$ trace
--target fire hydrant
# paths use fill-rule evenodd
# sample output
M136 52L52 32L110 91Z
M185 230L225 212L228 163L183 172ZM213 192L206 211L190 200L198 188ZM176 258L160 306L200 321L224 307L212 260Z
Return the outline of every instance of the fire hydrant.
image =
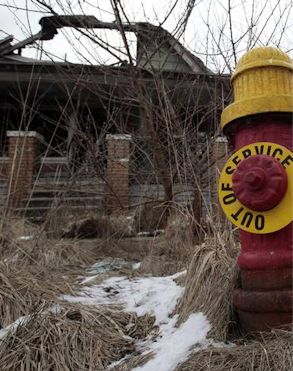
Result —
M292 323L292 259L293 182L292 123L293 101L293 63L289 56L276 48L264 47L250 50L240 60L231 79L234 95L234 102L225 108L222 114L221 123L224 133L234 148L234 152L222 170L219 182L219 200L224 212L230 221L240 228L241 251L237 262L240 269L241 288L234 290L233 303L238 313L240 325L244 332L257 332L285 326Z

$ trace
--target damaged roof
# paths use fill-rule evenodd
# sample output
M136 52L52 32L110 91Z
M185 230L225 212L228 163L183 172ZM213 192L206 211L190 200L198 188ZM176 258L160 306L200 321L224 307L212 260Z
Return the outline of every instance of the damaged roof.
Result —
M156 26L146 22L139 22L123 24L118 24L115 22L105 22L98 20L95 16L75 15L73 16L53 16L41 18L39 22L41 29L37 34L33 35L22 41L14 44L12 35L6 37L0 41L0 63L6 62L30 64L32 63L45 64L51 64L57 62L47 61L39 61L21 56L21 51L29 45L42 40L52 40L58 33L58 29L65 27L92 29L95 28L102 29L117 30L121 32L132 32L136 34L137 38L137 66L147 69L176 71L205 74L213 74L202 61L185 48L174 36L160 26Z

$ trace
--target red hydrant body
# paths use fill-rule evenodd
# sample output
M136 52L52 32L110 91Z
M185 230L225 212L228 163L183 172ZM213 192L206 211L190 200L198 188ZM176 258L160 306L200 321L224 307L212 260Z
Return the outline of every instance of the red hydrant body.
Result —
M275 48L258 48L247 53L243 58L244 60L232 78L234 88L235 102L223 112L222 121L224 132L232 143L237 154L244 146L266 142L280 145L291 151L293 146L292 127L293 100L292 93L292 63L287 55ZM260 227L253 233L248 232L249 228L240 231L241 251L238 261L241 277L241 288L234 291L234 304L238 312L241 326L245 332L263 331L292 323L292 263L293 259L292 222L292 205L286 205L288 213L284 228L268 233L262 233ZM292 194L291 183L287 180L288 168L293 166L293 157L291 152L285 157L281 156L282 148L276 148L273 153L268 153L249 154L249 150L244 151L244 160L234 156L234 162L237 166L232 176L232 189L234 193L234 197L239 204L237 213L231 213L229 219L237 225L239 215L243 213L242 209L249 208L242 226L248 227L250 214L257 213L263 217L264 223L267 214L278 207L285 196L292 201ZM218 190L221 198L221 191L228 189L228 183ZM277 224L278 211L274 218ZM254 79L250 79L249 73L254 75ZM225 212L225 202L221 202ZM287 81L283 78L287 72ZM278 81L279 71L282 75ZM285 216L279 215L280 219ZM278 89L273 85L278 85Z

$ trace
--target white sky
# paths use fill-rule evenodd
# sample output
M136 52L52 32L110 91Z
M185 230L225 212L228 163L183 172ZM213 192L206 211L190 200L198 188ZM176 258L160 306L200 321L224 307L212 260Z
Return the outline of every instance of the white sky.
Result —
M238 58L249 48L259 45L278 45L292 56L293 45L290 39L293 31L293 0L231 0L231 11L232 31L236 53ZM188 49L203 60L213 71L227 71L227 66L234 67L233 49L227 11L229 0L196 0L185 31L179 39ZM107 63L115 63L116 61L111 55L84 37L80 37L79 32L67 28L52 40L43 43L44 49L48 52L47 57L66 59L72 62ZM37 33L40 29L38 22L41 17L47 15L44 8L36 4L36 0L0 0L0 27L2 31L1 38L6 34L13 34L16 40L20 40L32 33ZM149 22L157 25L162 22L174 4L175 6L167 20L163 23L163 27L173 33L184 13L188 0L121 0L124 9L127 17L131 22ZM115 20L110 0L42 0L51 5L58 14L82 14L95 15L99 20L111 22ZM93 34L100 37L111 45L122 47L122 42L117 31L109 31L99 30ZM24 55L41 58L46 58L46 54L34 50L25 51ZM133 55L135 55L135 36L128 33ZM121 59L127 59L126 55Z

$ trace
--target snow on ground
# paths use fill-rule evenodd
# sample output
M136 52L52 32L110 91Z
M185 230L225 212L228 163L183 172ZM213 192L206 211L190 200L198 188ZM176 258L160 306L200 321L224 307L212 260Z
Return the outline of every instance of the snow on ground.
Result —
M210 329L210 325L205 316L201 313L193 313L182 326L176 327L177 315L170 317L176 306L177 301L183 292L184 288L176 284L177 283L173 280L186 272L180 272L174 275L166 277L137 277L133 278L121 277L112 277L97 285L86 287L77 296L63 295L62 299L75 303L77 302L89 305L110 304L118 304L123 305L126 311L134 312L138 315L150 314L156 317L155 324L159 326L160 330L160 334L155 341L150 339L143 342L137 342L137 347L142 353L146 354L153 351L155 356L144 365L135 369L135 371L171 371L175 369L177 365L187 359L192 347L196 346L200 349L206 346L211 342L207 340L207 334ZM111 366L118 366L116 363Z
M149 345L148 349L143 353L146 353L151 350L155 352L155 357L142 366L134 369L134 371L152 371L156 370L165 371L170 371L175 369L178 364L186 360L190 352L191 347L196 344L200 345L200 347L206 346L210 343L206 338L207 334L210 329L210 325L205 316L201 313L193 313L180 327L176 328L175 326L177 319L177 315L172 318L165 324L161 326L161 338Z
M126 311L135 312L139 316L146 314L154 315L156 319L155 323L159 328L159 334L156 339L150 338L143 341L137 341L136 345L137 349L143 354L153 353L154 357L148 361L145 365L135 368L134 371L171 371L175 369L178 364L186 360L192 349L201 349L211 344L211 340L207 340L207 335L211 325L202 313L197 313L191 314L187 320L178 327L175 326L179 315L171 316L184 289L175 282L175 279L186 273L185 271L167 277L138 277L130 278L123 276L109 278L97 285L87 286L86 284L99 275L96 274L91 277L86 277L82 282L82 289L78 296L65 295L60 298L73 303L81 303L87 305L113 304L118 305L122 305ZM0 330L0 339L4 338L10 330L15 330L18 326L25 325L31 318L31 316L25 316L20 318L5 328ZM101 273L108 270L108 265L100 262L95 265L94 270L91 266L91 273ZM58 304L47 309L43 313L58 313L62 307ZM123 359L109 366L109 370L123 361ZM137 270L137 265L132 268Z
M135 270L139 269L141 265L141 262L137 262L139 263L135 263L132 265L132 269Z
M26 316L22 316L15 320L15 321L4 328L0 329L0 340L4 338L8 333L10 331L14 331L16 330L18 326L22 326L26 324L32 319L32 315L28 315ZM55 304L41 313L41 314L45 314L44 315L48 313L57 314L62 310L62 308L59 304Z
M16 239L20 241L23 240L24 241L31 240L35 237L31 235L26 235L28 236L20 236Z
M73 303L81 303L89 305L110 304L120 304L124 306L126 311L134 312L138 315L150 314L156 316L156 324L159 325L169 320L168 316L175 308L177 300L183 292L183 288L175 283L174 278L178 277L178 274L167 277L138 277L130 279L126 277L111 277L100 284L84 288L79 296L64 295L60 298Z
M12 331L16 329L17 327L25 324L30 320L31 316L27 315L29 316L24 316L20 317L15 321L9 325L4 328L3 327L0 331L0 339L4 338L7 334L8 332L12 330Z
M123 259L117 258L110 258L108 259L104 259L97 262L87 269L88 277L80 276L79 279L81 279L81 284L87 284L92 281L97 277L99 277L100 274L112 271L118 271L124 268L129 269L135 270L139 269L141 263L134 262L130 262Z

